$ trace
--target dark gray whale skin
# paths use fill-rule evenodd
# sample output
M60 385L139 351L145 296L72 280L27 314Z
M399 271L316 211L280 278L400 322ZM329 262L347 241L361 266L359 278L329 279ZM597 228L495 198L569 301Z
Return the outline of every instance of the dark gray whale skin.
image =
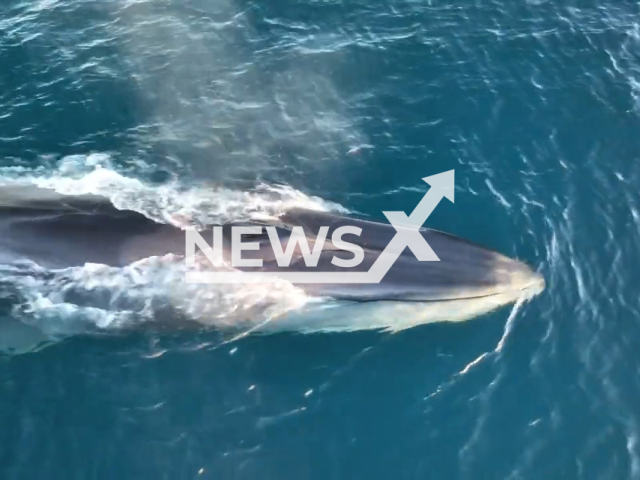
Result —
M58 210L27 207L0 207L0 263L10 263L27 259L43 267L54 269L81 266L87 263L96 263L119 267L147 257L173 253L184 252L185 239L182 231L172 226L155 222L136 212L119 210L109 204L96 204L87 209L77 210L64 207ZM140 248L135 248L136 240L140 240Z
M30 261L50 270L94 263L120 267L145 258L170 254L181 256L185 254L185 232L179 228L154 221L137 212L117 209L107 198L89 196L66 196L39 189L13 189L0 187L0 264ZM419 262L407 248L379 284L307 284L299 286L311 294L356 301L388 300L427 301L482 297L544 284L543 278L526 264L443 232L422 228L422 234L440 258L441 262ZM284 249L291 226L302 226L309 239L313 240L321 225L329 226L328 239L335 229L343 225L354 225L363 229L360 236L345 235L344 240L361 245L365 252L365 259L358 269L367 271L396 232L392 225L328 213L294 209L282 216L276 224ZM288 269L277 268L267 234L249 239L260 243L260 250L243 252L244 258L259 257L264 261L263 271L287 270L303 271L307 268L298 249ZM334 255L349 259L353 254L324 248L319 263L319 271L341 270L330 262ZM212 236L210 226L199 233L211 243ZM228 239L231 225L224 225L224 235Z

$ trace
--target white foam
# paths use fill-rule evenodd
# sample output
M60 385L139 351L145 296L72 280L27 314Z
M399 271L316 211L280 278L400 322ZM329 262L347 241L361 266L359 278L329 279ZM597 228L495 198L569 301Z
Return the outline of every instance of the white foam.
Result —
M3 281L10 282L22 301L14 309L13 315L28 325L34 326L53 338L64 337L75 333L96 330L117 330L156 320L157 311L168 307L172 316L180 316L203 325L240 333L250 331L292 310L299 309L315 299L308 297L304 291L287 282L264 285L211 285L189 284L184 281L187 266L181 261L168 256L150 258L122 268L93 264L57 270L46 270L33 266L2 268Z
M303 208L312 210L348 212L345 208L335 203L307 195L287 185L259 185L247 192L215 186L184 187L174 180L163 184L152 184L122 173L115 168L108 154L98 154L69 156L60 160L54 169L41 168L7 167L0 168L0 183L13 183L28 184L50 189L65 195L97 195L109 198L116 208L136 211L156 221L181 226L198 226L215 223L256 219L274 219L291 208Z

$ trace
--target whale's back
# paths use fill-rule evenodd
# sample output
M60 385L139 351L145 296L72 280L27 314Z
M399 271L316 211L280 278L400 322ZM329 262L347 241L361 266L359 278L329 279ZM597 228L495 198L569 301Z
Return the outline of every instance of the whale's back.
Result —
M98 263L113 266L123 266L137 260L157 254L165 254L162 250L154 251L154 241L157 237L166 238L173 246L180 238L176 229L168 225L158 224L138 212L117 209L108 199L91 195L75 196L62 195L49 190L19 186L3 186L0 190L0 263L12 263L23 260L32 261L45 268L64 268L83 265L87 263ZM150 239L143 248L142 239Z

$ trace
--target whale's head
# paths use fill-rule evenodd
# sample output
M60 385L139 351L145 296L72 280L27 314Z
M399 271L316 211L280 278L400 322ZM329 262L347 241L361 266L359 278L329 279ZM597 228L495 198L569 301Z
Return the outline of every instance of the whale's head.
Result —
M342 331L368 329L401 329L424 323L469 320L506 305L533 298L545 289L545 280L541 274L522 261L502 254L496 251L443 232L429 229L420 229L421 234L438 257L438 261L419 261L409 247L405 248L381 280L375 283L330 283L297 285L311 296L327 299L325 304L312 303L308 312L292 312L266 326L271 330L322 331ZM364 249L365 257L358 270L368 271L393 239L396 231L391 225L322 213L299 212L292 220L311 231L319 225L330 225L330 231L345 225L355 225L361 229L361 234L348 240ZM340 270L330 263L335 254L346 259L353 255L349 252L326 251L322 254L319 264L320 268Z

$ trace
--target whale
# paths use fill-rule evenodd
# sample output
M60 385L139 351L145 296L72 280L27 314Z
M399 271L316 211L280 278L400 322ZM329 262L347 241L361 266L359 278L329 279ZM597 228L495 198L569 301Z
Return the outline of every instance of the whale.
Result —
M506 305L533 298L545 289L545 281L542 275L525 262L448 233L424 227L418 230L441 261L419 261L407 247L379 283L303 283L295 285L310 296L328 300L298 311L288 311L255 329L260 333L292 331L307 333L351 331L376 329L397 331L432 322L462 321L477 317ZM0 185L0 266L29 262L45 269L54 270L93 264L122 267L151 258L184 258L186 254L185 230L179 226L154 220L136 211L116 207L109 198L93 195L67 195L45 188L21 185ZM358 269L368 270L397 232L393 225L353 215L295 208L286 211L275 219L208 225L199 230L203 238L211 238L213 229L221 226L225 242L224 259L230 259L231 251L228 246L232 227L237 225L265 227L275 226L284 251L295 227L301 227L309 244L313 245L322 226L329 227L327 238L337 229L345 225L359 227L361 234L348 240L363 249L364 258ZM243 252L243 258L261 259L261 267L238 267L242 271L308 271L299 245L295 246L290 264L284 269L278 265L268 234L264 231L249 238L258 247ZM330 261L336 256L347 259L352 253L330 245L321 251L316 269L338 272L340 268Z

